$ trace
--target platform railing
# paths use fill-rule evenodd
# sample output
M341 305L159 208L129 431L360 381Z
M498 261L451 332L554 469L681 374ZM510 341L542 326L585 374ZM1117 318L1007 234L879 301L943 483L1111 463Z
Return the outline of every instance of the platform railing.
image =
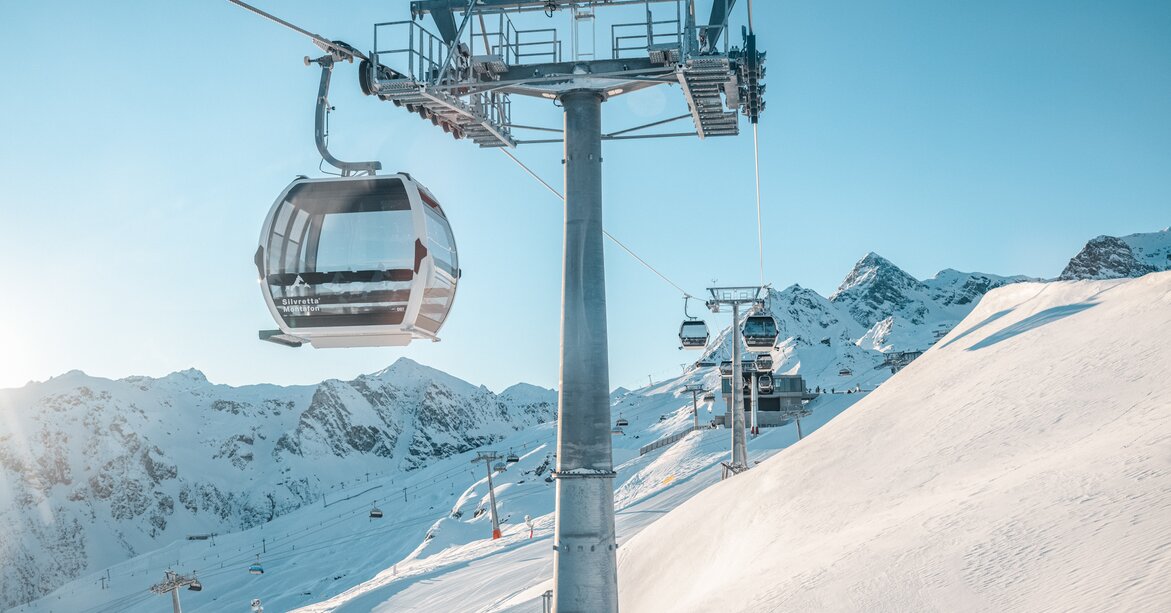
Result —
M373 59L375 63L383 65L418 82L430 82L437 77L448 48L441 39L413 20L376 23L374 27L374 44ZM379 43L380 38L384 41L406 41L407 45L403 47L380 48Z
M676 0L675 5L675 14L672 18L655 19L648 2L645 12L646 18L641 21L615 24L611 25L611 59L618 59L644 56L654 47L677 48L682 55L684 49L685 33L683 18L683 5L681 0Z

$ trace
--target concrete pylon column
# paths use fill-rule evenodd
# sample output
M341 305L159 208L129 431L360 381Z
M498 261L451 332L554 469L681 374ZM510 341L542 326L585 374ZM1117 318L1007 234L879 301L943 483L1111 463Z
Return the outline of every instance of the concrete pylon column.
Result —
M746 437L745 430L745 419L743 401L743 376L741 360L741 334L739 314L739 304L733 302L732 307L733 318L732 325L733 330L732 373L732 405L731 409L732 417L731 421L732 437L732 466L739 468L747 467Z
M559 401L553 612L558 613L614 613L618 611L612 451L610 425L605 280L602 223L601 174L601 92L575 89L559 96L564 110L565 219Z
M751 407L751 432L754 436L759 434L758 409L759 400L758 387L758 373L754 372L751 377L750 389Z

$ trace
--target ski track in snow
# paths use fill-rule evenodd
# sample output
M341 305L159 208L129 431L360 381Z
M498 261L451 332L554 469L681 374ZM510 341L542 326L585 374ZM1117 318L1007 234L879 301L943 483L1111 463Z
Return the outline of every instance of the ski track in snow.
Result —
M210 612L245 606L253 598L261 598L267 611L525 611L540 607L540 594L551 587L554 486L533 473L549 460L555 445L556 423L545 423L510 436L489 449L517 451L521 461L494 475L503 538L495 542L486 538L491 529L488 513L473 517L475 511L488 505L484 464L470 464L475 450L439 461L416 471L375 478L328 496L329 506L310 505L252 529L218 536L212 541L179 541L112 567L111 589L94 589L104 571L86 575L15 611L152 611L167 600L146 591L168 567L198 574L205 590L180 593L185 612ZM725 429L697 431L673 445L639 457L638 447L691 426L691 396L675 396L685 382L716 381L711 372L699 372L614 398L614 416L620 413L631 422L624 436L615 437L617 523L620 544L692 496L720 480L719 462L727 457L730 433ZM812 415L801 420L807 434L864 396L839 394L818 398ZM754 461L766 458L797 439L794 426L766 430L748 445ZM246 570L260 552L265 574L253 577ZM375 498L385 517L369 520L367 514ZM710 420L711 403L700 403L701 424ZM531 541L522 518L531 514L536 527ZM449 514L455 509L463 514L458 520ZM404 489L410 492L408 501L400 496Z

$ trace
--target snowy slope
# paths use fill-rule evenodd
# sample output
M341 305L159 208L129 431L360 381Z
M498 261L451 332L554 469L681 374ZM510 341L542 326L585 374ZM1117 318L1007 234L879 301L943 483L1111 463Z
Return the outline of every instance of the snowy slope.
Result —
M621 608L628 613L670 611L1171 611L1171 392L1165 383L1171 359L1171 272L1131 280L1012 285L993 291L945 340L826 427L748 473L705 490L641 532L620 551Z
M392 476L503 438L517 431L553 419L556 393L531 386L515 386L500 396L404 358L383 371L347 382L331 380L315 386L283 387L264 385L237 388L209 383L199 371L184 371L159 379L132 377L115 381L73 373L0 393L0 607L27 601L81 574L109 566L193 534L228 533L261 524L369 477Z
M161 549L111 567L111 589L95 589L105 571L91 573L16 611L152 611L167 601L145 591L168 566L184 572L196 572L205 586L201 593L182 593L184 611L213 611L237 608L258 596L267 610L340 611L539 611L539 597L551 579L554 485L546 481L556 434L555 423L546 423L513 434L488 447L501 452L516 451L521 461L493 474L504 539L491 541L484 464L470 464L474 451L455 455L406 474L370 478L328 495L329 505L313 504L246 531L221 535L212 542L177 540ZM682 385L696 379L685 377L622 395L613 408L630 422L625 435L614 437L617 473L615 497L620 544L720 478L719 462L727 458L730 434L724 429L697 431L673 446L639 457L639 446L687 428L692 422L690 397L677 394ZM802 421L806 432L813 431L864 396L839 394L815 400L812 415ZM796 440L794 427L772 429L749 442L750 457L760 461ZM259 553L266 574L253 577L245 570ZM370 520L366 514L374 500L385 516ZM534 519L534 538L530 540L523 519L527 514ZM703 421L708 420L708 405L700 405Z
M555 413L555 392L520 383L497 395L404 359L388 370L349 382L332 381L300 388L213 386L194 370L159 379L131 378L113 382L74 374L0 393L0 559L4 559L3 590L21 600L79 573L87 573L27 610L59 610L60 604L86 602L105 565L133 576L132 592L123 583L99 599L110 610L135 610L145 588L167 563L202 572L224 562L209 594L190 595L194 604L210 611L226 597L251 598L257 585L283 609L324 601L323 609L361 610L367 604L419 611L438 594L484 595L482 611L529 610L546 579L548 543L503 547L484 540L484 478L467 463L476 447L505 451L511 445L524 456L499 491L507 534L518 534L517 521L528 513L551 528L552 488L544 480L554 444L555 424L535 426ZM772 292L767 303L782 329L773 354L776 372L804 374L810 387L874 387L891 377L882 352L926 348L961 321L988 290L1028 279L948 270L921 282L871 253L856 265L831 300L798 285ZM642 390L614 390L614 411L632 422L615 446L620 539L627 539L665 512L715 482L711 475L727 444L725 430L702 432L664 453L638 458L638 446L689 427L690 400L675 395L684 382L719 383L713 368L704 368ZM283 527L289 535L313 532L311 537L289 537L280 580L235 576L264 535ZM863 396L819 397L806 433ZM374 493L387 514L375 547L368 546L362 521ZM1139 236L1130 252L1163 258L1165 232ZM789 428L762 436L751 444L764 456L790 444ZM715 336L706 358L720 360L731 354L728 328ZM509 581L491 580L485 572L503 563L519 569ZM207 542L175 541L189 534L219 532L217 554ZM701 407L701 423L725 411L719 400ZM681 456L647 474L643 462L675 455ZM92 437L68 435L80 426L96 428ZM292 553L298 542L317 544L303 555ZM362 542L363 552L355 558L344 544Z

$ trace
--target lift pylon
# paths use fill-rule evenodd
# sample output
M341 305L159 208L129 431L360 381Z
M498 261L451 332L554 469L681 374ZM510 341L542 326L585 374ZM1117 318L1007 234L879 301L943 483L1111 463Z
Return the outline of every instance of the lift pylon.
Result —
M149 588L152 593L160 595L170 593L172 598L173 613L181 613L181 606L179 596L179 589L185 587L190 589L195 588L194 591L202 590L202 586L195 576L186 576L170 570L166 570L164 581L153 585Z
M731 429L731 461L725 465L727 473L736 474L748 468L743 397L743 376L741 358L740 306L748 305L763 307L763 301L760 296L764 286L742 286L740 287L718 287L708 288L712 298L707 301L707 306L715 313L719 313L722 306L730 306L732 310L733 322L731 390L732 402L725 420L725 425Z
M608 378L601 188L602 141L695 136L702 138L739 134L738 114L755 122L764 106L762 85L764 55L746 31L744 47L728 47L728 15L735 0L715 0L708 23L698 23L693 0L417 0L410 3L410 19L375 24L373 50L365 54L339 41L331 41L235 0L229 0L307 36L328 53L359 60L359 84L362 92L411 112L455 138L471 140L482 147L512 148L522 144L555 143L564 145L565 210L559 410L553 608L558 613L616 613L618 605ZM602 131L601 108L605 100L658 85L679 86L689 112L606 133ZM564 58L556 27L520 27L512 18L574 17L587 11L593 20L601 9L632 12L632 21L612 25L608 55L600 45ZM518 138L512 131L526 129L525 122L515 121L511 96L533 97L560 104L564 112L563 129L533 126L527 128L560 134L558 138ZM690 118L690 130L673 132L647 131ZM740 449L732 458L743 463L743 416L740 412ZM430 15L438 35L420 24Z
M490 514L492 525L492 540L501 538L501 534L494 492L494 485L492 479L493 467L492 463L500 459L501 456L495 452L479 452L476 457L472 459L471 463L474 464L481 462L485 463L487 474L487 479L489 490Z

